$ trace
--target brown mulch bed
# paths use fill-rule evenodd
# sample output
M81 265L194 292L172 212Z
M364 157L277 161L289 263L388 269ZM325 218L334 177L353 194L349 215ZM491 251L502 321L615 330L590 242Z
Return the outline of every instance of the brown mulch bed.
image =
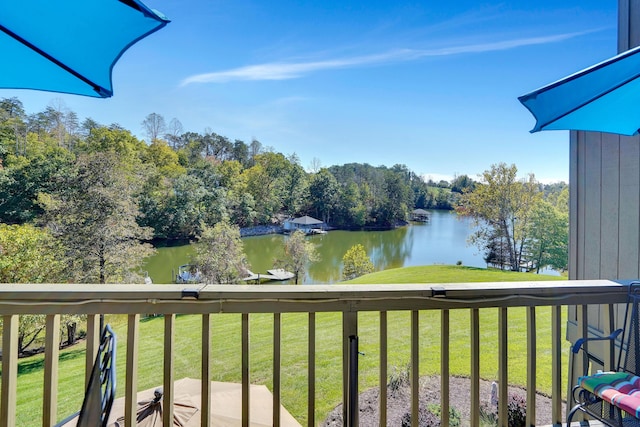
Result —
M407 413L411 413L411 397L408 384L404 384L401 388L394 390L388 387L387 398L387 426L402 426L402 417ZM461 426L468 426L470 417L470 379L461 377L450 377L450 406L460 413ZM379 422L379 388L374 388L361 393L359 399L360 405L359 422L360 426L377 426ZM440 377L434 376L421 378L420 385L420 406L440 403ZM552 411L551 398L538 394L536 400L536 425L552 425ZM322 425L324 427L338 427L343 425L342 414L342 405L338 405L329 415ZM480 405L490 405L492 382L480 380ZM509 393L518 395L526 399L525 389L509 386Z

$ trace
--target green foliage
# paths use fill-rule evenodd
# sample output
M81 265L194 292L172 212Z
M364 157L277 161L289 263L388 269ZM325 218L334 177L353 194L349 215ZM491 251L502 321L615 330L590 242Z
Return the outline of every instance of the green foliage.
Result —
M449 410L449 425L452 427L456 427L460 426L461 422L461 414L456 408L450 407ZM428 410L441 419L442 409L440 405L436 404L429 404L427 407Z
M22 223L34 221L44 213L43 209L37 202L38 194L54 191L57 183L65 177L71 171L74 160L74 156L68 151L56 146L52 146L37 139L36 134L30 134L29 141L30 141L28 153L18 156L12 154L6 157L5 168L0 168L0 221L7 223Z
M350 280L363 275L371 273L374 271L374 266L367 254L363 244L357 244L350 248L343 257L343 272L342 274L343 280Z
M146 161L154 165L158 170L159 174L165 177L176 177L186 173L186 170L179 162L178 154L168 146L168 144L164 141L156 139L148 148L143 157Z
M291 271L294 275L295 280L295 284L302 284L308 264L318 260L317 252L312 242L308 241L304 232L300 230L296 230L284 241L284 258L282 261L284 268Z
M257 220L261 223L270 223L274 216L284 207L283 193L284 195L285 179L289 165L288 160L280 153L268 152L255 156L255 160L256 164L244 172L247 185L247 190L256 202L256 208Z
M137 192L137 178L131 169L114 153L93 153L80 156L75 166L74 173L64 177L56 191L50 195L41 194L39 201L45 206L47 223L55 236L64 247L71 281L83 283L122 283L133 282L142 283L142 277L135 271L142 265L143 260L154 251L151 246L142 242L151 238L152 229L140 227L136 221L138 214L138 206L134 196Z
M387 386L392 393L400 390L410 384L410 372L411 366L409 362L403 369L393 366L390 373Z
M531 237L527 242L527 250L535 260L539 270L543 266L550 266L555 269L565 271L568 266L568 236L569 222L568 213L561 211L545 201L541 201L535 208L532 216L531 231Z
M471 236L471 242L475 244L481 249L488 249L491 256L487 257L488 262L495 263L501 265L506 264L514 271L519 271L522 265L528 261L524 256L525 244L531 240L531 226L534 209L541 203L542 197L534 176L530 174L528 180L520 180L516 179L517 169L515 165L508 166L503 163L492 165L490 170L484 172L482 184L477 186L475 191L463 194L459 212L473 217L479 229ZM496 245L500 245L500 250L492 250Z
M461 194L467 192L473 191L476 185L473 179L472 179L467 175L461 175L455 177L451 184L451 191L456 192Z
M243 250L243 245L238 227L230 224L226 221L221 221L212 228L204 226L202 234L199 239L199 243L194 261L198 268L206 284L231 284L242 283L242 278L247 276L248 268Z
M331 221L338 199L338 183L334 175L327 169L323 168L317 173L312 176L310 182L309 189L311 204L315 215L327 224Z
M64 262L64 254L58 242L46 229L27 224L23 225L12 225L0 224L0 283L58 283L67 281L66 266ZM21 354L34 342L38 339L45 326L45 315L24 314L20 316L18 331L18 350ZM65 315L63 319L64 323L76 320L78 316Z
M65 266L62 249L58 243L46 229L38 228L31 225L12 225L0 224L0 283L53 283L65 281Z
M488 402L482 402L480 406L480 425L483 427L493 427L498 425L498 417L497 408L493 405Z

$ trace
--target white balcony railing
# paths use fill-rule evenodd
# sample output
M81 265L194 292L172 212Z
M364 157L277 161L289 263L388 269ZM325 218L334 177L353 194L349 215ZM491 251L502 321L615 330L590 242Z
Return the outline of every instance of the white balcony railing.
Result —
M470 426L478 426L480 422L480 367L481 353L480 312L485 309L498 309L497 333L498 347L499 420L506 426L509 347L510 341L526 342L526 369L527 425L536 425L536 330L536 307L549 307L552 313L550 329L541 333L551 339L553 423L563 423L562 406L567 393L567 385L562 379L567 367L562 364L562 351L569 345L562 334L564 306L579 305L578 313L586 313L585 306L623 303L626 299L626 287L607 280L575 281L453 284L441 285L336 285L290 286L234 286L212 285L187 288L182 285L38 285L8 284L0 285L0 310L3 322L2 355L2 381L0 393L0 426L16 426L16 394L18 382L18 321L21 314L46 314L47 320L44 371L42 426L53 425L57 418L60 314L88 314L86 364L90 369L97 347L100 313L127 315L126 351L120 352L118 363L125 364L126 377L119 379L119 392L125 395L126 425L134 425L135 416L141 315L148 313L164 315L163 376L165 402L173 402L174 354L183 350L174 348L176 314L202 315L202 339L199 345L202 378L212 378L211 319L221 313L238 313L241 317L241 336L242 425L249 426L250 343L249 317L258 313L273 314L271 387L273 394L273 408L280 408L282 391L281 356L282 339L281 320L282 313L308 313L306 390L308 394L306 425L317 425L316 406L318 399L316 368L322 349L316 349L316 333L323 331L316 324L316 313L337 312L342 314L342 379L344 420L357 426L358 412L349 410L357 400L357 393L350 393L358 376L350 377L349 337L358 336L358 313L379 312L379 344L380 425L386 425L388 365L388 313L398 311L410 312L410 342L411 414L416 426L418 417L421 336L420 311L436 311L440 313L439 343L440 361L442 425L449 426L450 336L454 330L467 329L469 337L470 405ZM508 310L514 307L526 307L526 336L513 336L507 320ZM208 425L210 406L208 381L202 381L202 426ZM451 310L469 310L470 324L451 324ZM166 405L163 415L166 426L172 418L172 405ZM578 330L587 331L586 316L578 315ZM280 410L273 410L273 425L280 425Z

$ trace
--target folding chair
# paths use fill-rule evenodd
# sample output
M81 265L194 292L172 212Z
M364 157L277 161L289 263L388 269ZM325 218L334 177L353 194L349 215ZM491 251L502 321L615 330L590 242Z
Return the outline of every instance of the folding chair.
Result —
M567 424L571 423L573 416L580 411L601 422L608 426L617 427L633 425L640 427L640 283L635 282L629 285L627 308L626 308L623 328L615 331L608 337L588 338L580 338L571 349L575 357L580 351L587 362L583 376L578 378L578 383L573 389L573 396L577 404L572 408L567 417ZM609 341L612 358L615 370L606 372L588 373L590 363L608 369L604 364L603 360L594 355L584 351L584 344L591 341ZM619 347L619 352L615 354L616 339L622 334Z
M106 427L115 395L116 383L116 337L110 325L105 325L100 338L99 350L94 363L82 406L80 411L66 418L53 427L71 426L75 425L79 427Z

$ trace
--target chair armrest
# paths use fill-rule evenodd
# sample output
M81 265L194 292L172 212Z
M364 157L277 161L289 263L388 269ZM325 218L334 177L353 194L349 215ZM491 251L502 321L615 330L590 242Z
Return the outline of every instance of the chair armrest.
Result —
M623 329L617 329L606 337L582 338L578 339L571 348L572 353L578 353L579 351L586 342L595 341L603 341L608 340L612 341L616 339L623 331Z

